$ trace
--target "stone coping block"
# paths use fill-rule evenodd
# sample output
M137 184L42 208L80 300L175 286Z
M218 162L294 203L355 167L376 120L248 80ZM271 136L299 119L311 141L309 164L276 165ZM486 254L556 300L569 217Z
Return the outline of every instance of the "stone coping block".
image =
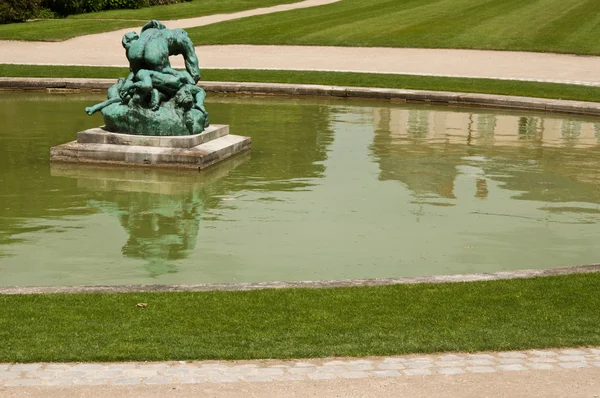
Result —
M351 98L375 98L385 100L446 103L500 108L521 109L548 112L556 112L600 116L600 103L501 95L400 89L334 86L301 84L236 82L216 82L204 81L198 84L208 92L269 95L306 96L317 96ZM117 79L54 78L18 78L0 77L0 89L17 90L21 89L26 90L99 90L112 86Z
M107 89L116 83L116 79L90 78L16 78L0 77L0 88L11 89L36 89L40 90L51 89L60 89L75 90L79 89L84 90L100 90Z
M51 148L50 161L55 162L88 163L119 165L190 168L200 170L248 149L252 146L250 137L227 135L191 148L181 148L127 145L121 145L71 142Z
M371 286L428 283L432 284L473 282L531 278L554 276L560 275L592 273L600 272L600 264L586 265L539 270L527 270L505 271L490 273L412 277L338 280L273 282L240 283L184 284L130 285L65 286L22 286L0 287L0 294L66 294L89 293L120 293L143 292L174 292L197 291L241 291L265 289L300 288L325 288Z
M191 148L212 140L225 136L229 134L229 125L211 125L200 134L184 136L158 136L136 135L117 133L108 131L101 127L94 128L82 131L77 133L77 142L81 144L104 144L134 146L144 146L174 148Z

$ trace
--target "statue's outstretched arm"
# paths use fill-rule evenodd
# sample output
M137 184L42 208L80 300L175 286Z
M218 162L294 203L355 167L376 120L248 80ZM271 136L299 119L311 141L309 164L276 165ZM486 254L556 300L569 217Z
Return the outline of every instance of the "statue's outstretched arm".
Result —
M101 103L88 107L85 108L86 113L90 116L106 107L115 103L120 103L122 102L121 98L111 98Z
M92 115L97 112L110 105L116 103L121 103L122 99L120 95L120 91L125 84L126 80L120 77L115 84L108 89L108 100L102 102L98 104L94 105L90 107L86 107L85 110L88 115Z

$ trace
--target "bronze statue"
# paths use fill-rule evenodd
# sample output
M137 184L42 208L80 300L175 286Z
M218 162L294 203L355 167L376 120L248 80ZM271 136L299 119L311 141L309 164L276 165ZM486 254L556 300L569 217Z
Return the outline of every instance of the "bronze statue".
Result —
M89 116L98 111L102 112L107 130L115 132L144 135L180 135L199 134L209 124L208 115L204 106L205 91L196 85L200 78L200 72L194 47L186 32L182 29L167 29L160 21L153 20L144 25L139 36L134 32L127 33L122 40L130 66L130 73L126 79L120 78L108 91L108 100L85 109ZM169 60L170 55L183 55L186 68L185 72L173 69Z

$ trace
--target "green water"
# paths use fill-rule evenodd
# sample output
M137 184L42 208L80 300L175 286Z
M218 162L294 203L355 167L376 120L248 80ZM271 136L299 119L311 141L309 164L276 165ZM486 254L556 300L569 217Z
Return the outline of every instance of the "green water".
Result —
M207 105L214 123L230 124L232 133L252 136L253 150L207 171L183 173L49 165L49 147L74 139L75 132L102 124L101 116L87 117L82 108L103 99L103 95L79 95L0 93L0 285L52 285L250 282L390 277L487 272L598 263L600 254L600 119L557 115L374 102L212 97Z

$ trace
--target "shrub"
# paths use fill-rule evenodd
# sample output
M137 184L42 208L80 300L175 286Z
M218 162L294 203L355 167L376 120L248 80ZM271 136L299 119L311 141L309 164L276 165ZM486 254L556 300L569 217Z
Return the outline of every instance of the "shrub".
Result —
M136 9L153 5L172 4L193 0L7 0L16 2L43 1L43 5L53 12L61 16L66 16L72 14L77 14L112 9ZM0 0L1 2L6 0Z
M149 6L149 0L107 0L107 4L106 9L135 9Z
M77 12L80 8L80 0L45 0L44 5L54 12L60 15L65 16Z
M107 0L80 0L81 8L81 9L80 13L101 11L105 9L107 5Z
M59 15L48 8L44 7L40 7L40 8L34 17L34 18L39 19L54 19L59 17Z
M149 4L150 6L159 5L164 5L180 3L191 1L193 0L149 0Z
M40 9L41 0L0 0L0 24L3 24L15 22L23 22L36 16Z
M107 0L45 0L45 6L60 15L65 16L72 14L75 14L89 12L100 11L106 8Z
M63 16L66 16L72 14L76 14L99 11L107 9L135 9L149 6L150 4L149 0L45 0L45 5L51 10Z

